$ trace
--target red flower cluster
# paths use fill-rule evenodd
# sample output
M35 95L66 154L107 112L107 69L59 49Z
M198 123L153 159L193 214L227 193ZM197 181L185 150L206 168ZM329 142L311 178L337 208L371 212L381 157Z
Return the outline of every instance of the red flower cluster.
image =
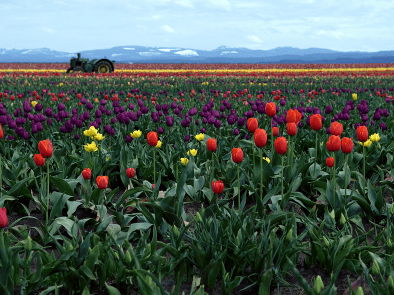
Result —
M216 151L217 147L217 143L215 138L209 138L207 141L207 147L210 152L212 152Z
M211 183L212 189L214 193L214 194L218 194L222 193L224 189L224 185L222 181L220 180L215 181L217 182L212 181Z
M98 176L96 179L96 183L99 189L106 189L108 186L108 176Z
M132 179L130 178L134 178L135 174L136 173L134 168L127 168L126 173L128 177L128 178Z
M326 144L327 150L330 151L334 151L334 152L338 151L341 147L341 140L339 136L335 135L331 135L329 138L329 140Z
M236 163L241 163L243 160L243 152L241 148L233 148L232 151L232 160Z
M276 139L274 143L275 150L277 153L282 155L286 153L287 151L287 141L285 137L281 136Z
M357 135L357 137L358 141L363 142L367 141L368 139L368 130L366 126L359 126L356 131Z
M91 170L89 168L85 168L82 172L82 175L85 180L89 180L91 177Z
M256 129L254 133L254 141L256 146L261 148L266 146L267 140L267 134L265 130L263 129Z
M150 146L155 147L157 145L158 141L158 136L156 132L152 131L147 134L147 141Z
M322 127L322 119L320 114L313 114L310 119L310 124L311 128L315 131L319 131Z
M249 132L255 132L255 131L258 127L258 122L256 118L249 118L247 122L247 127Z

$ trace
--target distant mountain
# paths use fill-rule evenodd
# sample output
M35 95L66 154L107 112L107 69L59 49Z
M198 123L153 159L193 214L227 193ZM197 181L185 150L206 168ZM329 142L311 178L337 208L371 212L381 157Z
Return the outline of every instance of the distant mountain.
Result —
M279 47L268 50L253 50L241 47L237 48L221 46L213 50L200 50L188 48L172 47L119 46L108 49L100 49L96 50L80 51L82 58L99 59L105 57L118 63L394 63L394 51L364 52L357 51L351 52L343 52L325 49L315 48L302 49L291 47ZM5 63L68 63L71 57L76 57L77 53L62 52L51 50L47 48L18 50L14 49L9 50L0 48L0 62Z

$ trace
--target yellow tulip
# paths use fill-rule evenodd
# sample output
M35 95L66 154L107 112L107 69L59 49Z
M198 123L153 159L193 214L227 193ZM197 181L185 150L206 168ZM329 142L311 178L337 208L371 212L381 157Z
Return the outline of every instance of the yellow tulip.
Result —
M84 146L86 151L89 152L97 151L98 149L98 147L97 147L95 142L93 141L92 143L85 145Z
M377 142L380 141L380 137L378 133L376 133L370 136L370 140L373 142Z
M89 129L84 131L84 135L92 138L93 140L93 137L97 135L98 131L97 130L94 126L90 126L90 128Z
M159 148L162 146L162 143L159 139L156 146L154 147Z
M204 139L205 135L202 133L199 134L194 137L199 141L202 141Z
M142 134L143 133L139 130L136 130L132 133L130 133L131 137L134 138L139 138Z
M367 141L363 143L364 142L360 142L358 143L362 146L368 147L373 143L371 142L373 141L369 140Z
M267 157L263 157L262 159L268 162L269 163L270 163L270 159Z
M186 166L186 164L190 161L186 158L181 158L181 163Z
M194 156L196 156L197 152L197 150L195 149L193 149L187 152L188 157L190 155L189 152Z
M32 101L31 104L34 108L38 103L37 101Z
M96 134L98 135L94 136L94 138L95 140L100 141L104 139L105 138L102 134L98 133Z
M357 100L357 95L358 94L354 93L352 95L353 100Z

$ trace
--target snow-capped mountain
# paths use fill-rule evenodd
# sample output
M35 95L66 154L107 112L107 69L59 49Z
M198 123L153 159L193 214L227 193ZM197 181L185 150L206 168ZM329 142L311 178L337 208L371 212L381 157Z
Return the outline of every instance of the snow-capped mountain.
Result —
M82 58L99 59L105 57L118 63L231 63L390 63L394 62L394 51L364 52L357 51L351 52L343 52L326 49L314 48L302 49L291 47L279 47L268 50L254 50L240 47L236 48L224 46L220 46L213 50L201 50L189 48L171 47L120 46L107 49L80 51ZM71 53L52 50L48 48L32 49L6 49L0 48L0 62L12 63L17 62L60 63L69 62L70 58L77 56L77 52Z

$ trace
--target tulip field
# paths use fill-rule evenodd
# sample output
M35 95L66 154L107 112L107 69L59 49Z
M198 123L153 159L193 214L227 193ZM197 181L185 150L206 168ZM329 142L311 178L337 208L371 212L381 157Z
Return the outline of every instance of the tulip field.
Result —
M155 294L288 294L329 295L394 294L394 210L392 195L394 188L394 64L315 65L179 64L117 64L112 74L66 74L67 64L16 64L0 64L0 294Z

